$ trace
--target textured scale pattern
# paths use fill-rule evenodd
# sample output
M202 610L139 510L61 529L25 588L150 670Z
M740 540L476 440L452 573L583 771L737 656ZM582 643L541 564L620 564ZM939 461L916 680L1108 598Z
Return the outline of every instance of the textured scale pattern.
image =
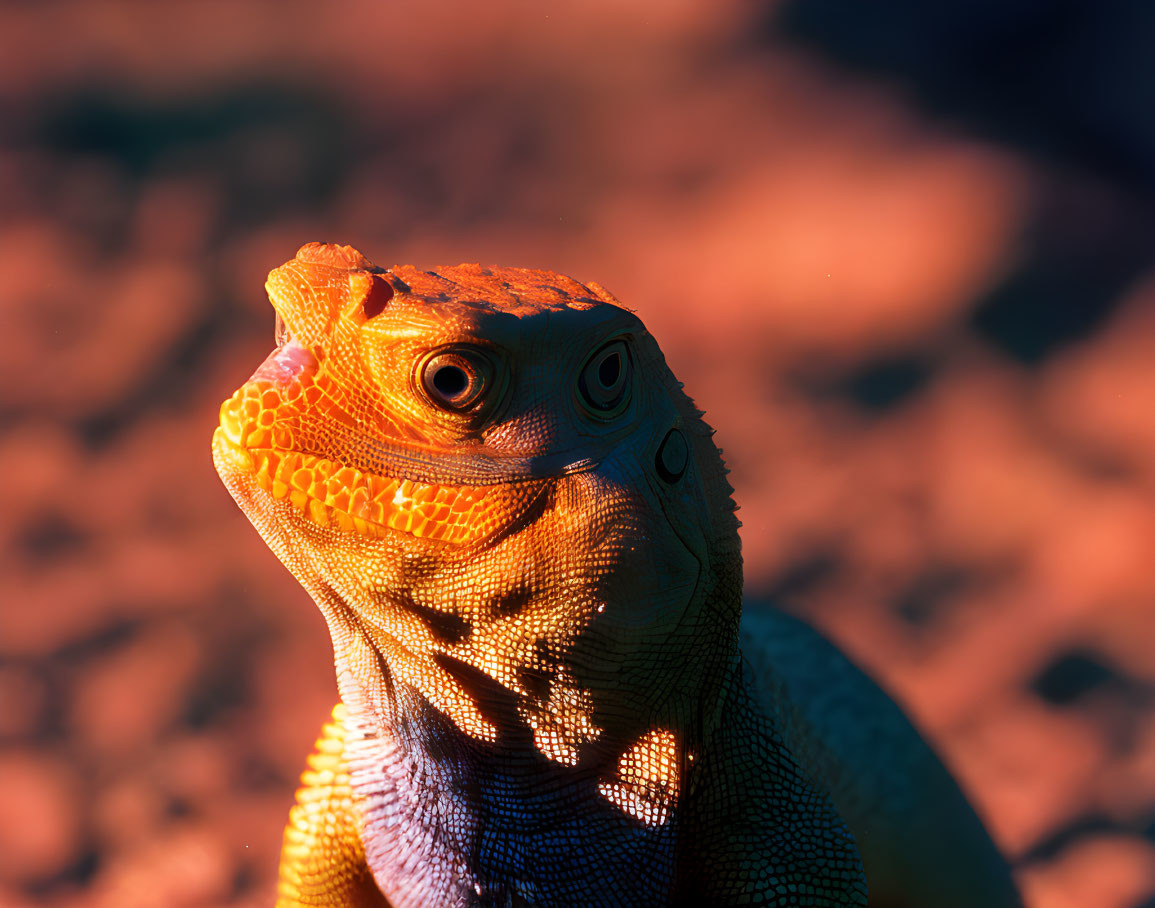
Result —
M317 602L331 633L342 701L311 758L284 838L279 905L865 905L867 875L882 880L880 905L953 904L946 895L961 873L991 906L1017 904L1004 867L953 783L891 703L820 640L780 631L806 652L777 652L741 621L741 558L731 491L712 435L640 321L601 288L547 272L465 265L433 271L376 267L350 247L310 244L270 275L267 287L278 318L278 348L222 407L213 458L224 483L268 544ZM849 685L866 697L865 726L882 714L884 766L863 746L858 716L826 709L821 680L829 672L835 692ZM922 807L892 770L908 755L934 782ZM947 842L936 850L912 841L909 830ZM958 871L937 866L958 844Z
M359 822L344 756L344 705L338 705L333 712L333 722L325 725L307 764L284 835L279 893L281 904L321 906L340 904L371 906L386 904L369 871L359 833Z

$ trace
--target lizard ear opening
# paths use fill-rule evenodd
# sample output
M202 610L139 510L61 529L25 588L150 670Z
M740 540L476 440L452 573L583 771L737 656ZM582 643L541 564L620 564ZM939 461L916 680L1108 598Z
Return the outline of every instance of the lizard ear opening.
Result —
M676 427L668 432L659 446L655 458L655 464L658 474L662 480L669 484L676 482L684 473L688 464L689 454L687 443L684 436Z

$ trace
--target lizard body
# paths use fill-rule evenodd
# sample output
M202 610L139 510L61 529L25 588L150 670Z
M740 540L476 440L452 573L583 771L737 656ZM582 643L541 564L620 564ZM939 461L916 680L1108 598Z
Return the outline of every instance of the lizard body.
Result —
M269 545L315 599L332 635L342 703L320 739L286 830L280 881L281 905L562 905L749 904L822 906L867 904L863 861L840 812L863 822L867 875L877 866L885 904L903 905L904 876L931 882L908 888L915 900L973 877L991 906L1017 904L997 854L947 775L899 714L895 740L944 790L944 816L928 824L915 807L879 804L868 757L838 746L839 728L790 698L822 674L826 650L805 640L793 675L776 672L774 651L748 632L740 647L741 558L731 491L710 432L640 321L600 288L547 272L480 267L379 269L350 247L310 244L270 276L267 288L278 317L278 348L222 408L213 459L226 486ZM949 843L957 830L980 859L953 872L925 866L906 830L928 828ZM895 724L881 693L868 695L871 710Z

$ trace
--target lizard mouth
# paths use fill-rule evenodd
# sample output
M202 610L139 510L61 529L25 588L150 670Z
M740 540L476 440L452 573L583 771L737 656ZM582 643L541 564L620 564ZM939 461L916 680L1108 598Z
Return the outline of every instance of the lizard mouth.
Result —
M475 542L512 523L538 496L542 483L476 486L456 486L411 481L367 473L334 460L299 452L247 447L223 425L214 432L214 451L236 471L250 476L257 486L276 498L285 500L313 524L375 538L385 536L394 531L453 544Z
M318 405L308 392L317 363L310 353L287 337L241 388L222 404L212 446L221 476L246 477L252 484L294 508L300 515L317 526L374 538L385 537L394 532L457 545L479 541L513 524L537 498L546 483L522 476L520 481L470 483L439 477L389 476L314 453L294 449L292 432L282 424L281 413ZM399 473L408 472L415 455L399 452Z

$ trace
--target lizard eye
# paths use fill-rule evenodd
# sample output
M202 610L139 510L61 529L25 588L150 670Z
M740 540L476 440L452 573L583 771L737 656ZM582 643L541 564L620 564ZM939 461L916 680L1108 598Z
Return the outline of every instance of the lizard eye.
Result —
M617 340L604 345L588 360L579 377L578 390L582 404L591 414L603 419L607 419L617 415L628 401L631 375L631 362L627 345L623 340Z
M484 397L493 382L493 369L487 357L479 351L465 348L438 351L424 362L420 370L420 386L429 402L442 409L458 412L470 409Z

